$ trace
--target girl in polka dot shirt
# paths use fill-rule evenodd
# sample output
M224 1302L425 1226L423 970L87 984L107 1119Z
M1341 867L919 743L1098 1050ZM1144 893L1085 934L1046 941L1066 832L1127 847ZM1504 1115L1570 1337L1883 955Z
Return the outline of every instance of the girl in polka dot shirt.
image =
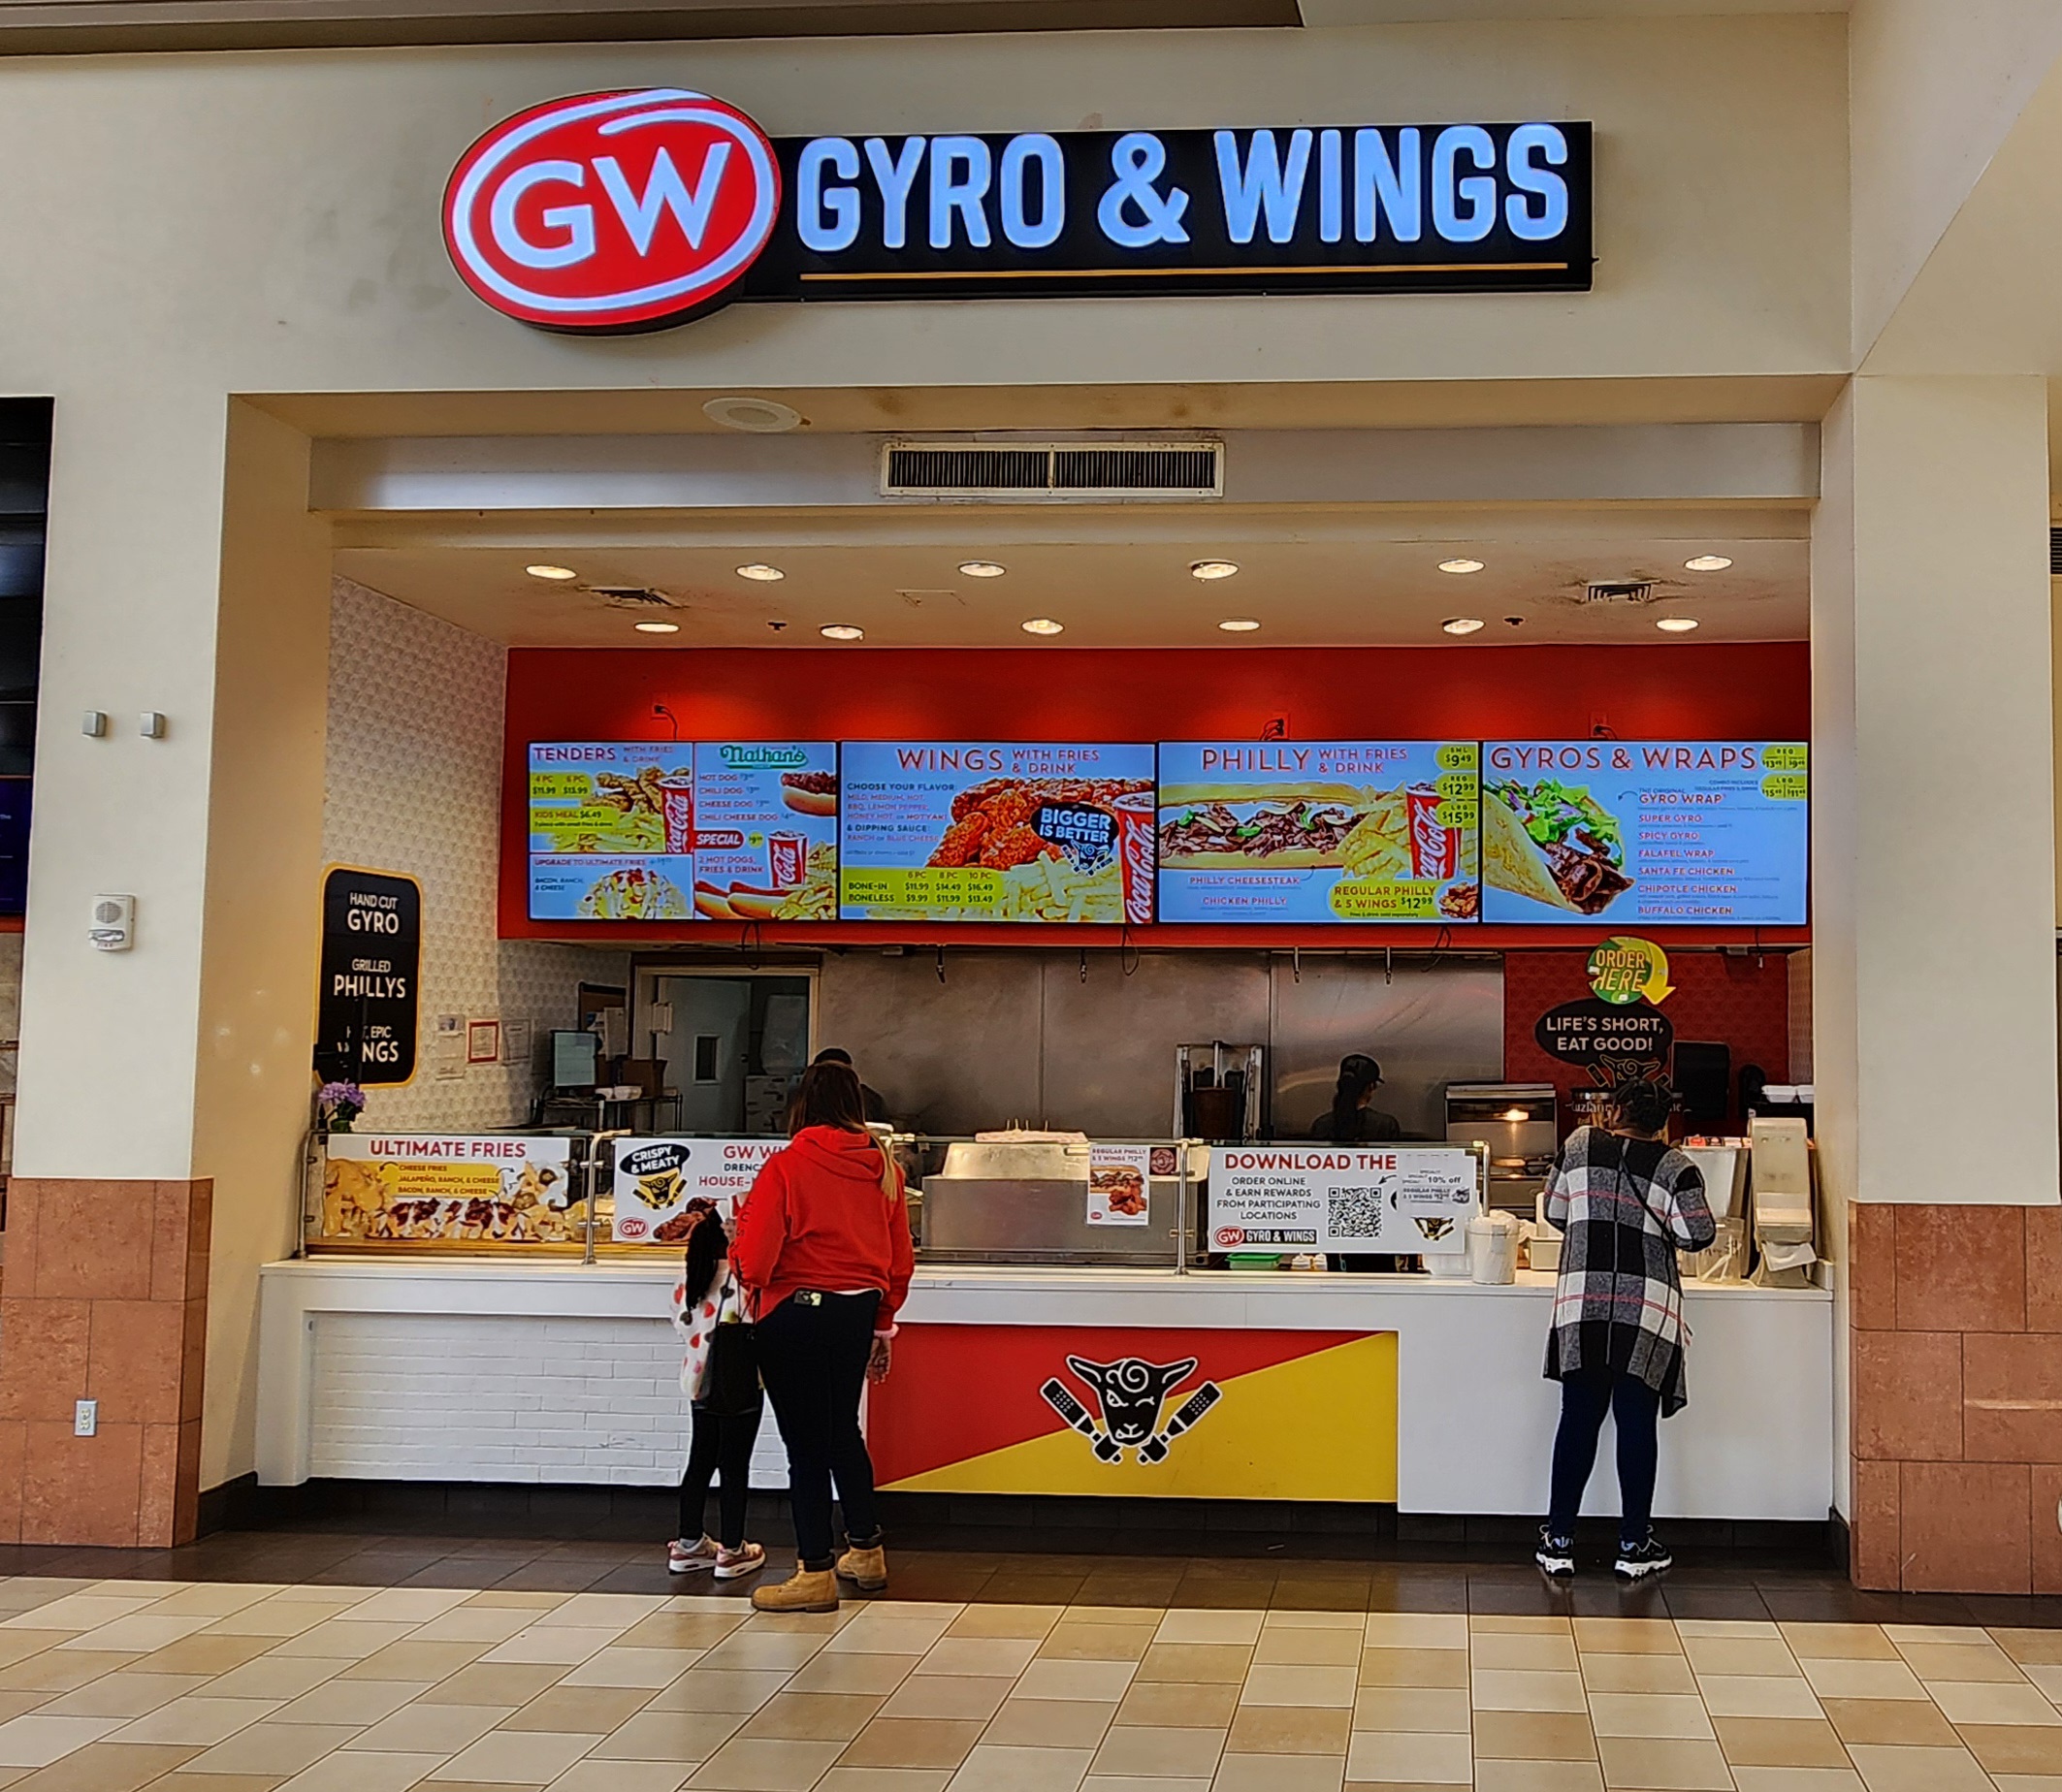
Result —
M681 1481L679 1534L668 1546L668 1569L677 1575L711 1568L719 1581L751 1575L765 1564L762 1547L744 1538L751 1460L763 1411L763 1399L756 1397L743 1413L716 1413L707 1406L710 1351L717 1326L748 1320L743 1292L730 1265L727 1232L713 1203L699 1200L690 1204L703 1209L688 1242L683 1275L672 1291L673 1324L686 1344L681 1386L693 1404L692 1443ZM720 1536L712 1539L702 1527L711 1480L718 1483Z

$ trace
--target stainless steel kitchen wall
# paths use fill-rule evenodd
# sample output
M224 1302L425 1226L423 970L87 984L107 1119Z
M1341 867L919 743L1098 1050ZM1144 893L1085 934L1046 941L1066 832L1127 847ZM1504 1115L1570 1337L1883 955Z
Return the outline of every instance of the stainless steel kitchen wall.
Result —
M1390 970L1381 958L1207 951L1132 954L1058 950L948 950L942 979L934 952L824 954L820 975L817 1041L852 1050L866 1080L885 1095L897 1124L938 1134L962 1134L1018 1123L1112 1136L1165 1135L1173 1122L1174 1047L1182 1042L1262 1043L1268 1049L1273 1134L1296 1137L1328 1104L1340 1057L1361 1050L1380 1058L1387 1081L1377 1100L1415 1136L1442 1136L1441 1091L1448 1080L1497 1079L1502 1072L1502 973L1499 961L1400 958Z

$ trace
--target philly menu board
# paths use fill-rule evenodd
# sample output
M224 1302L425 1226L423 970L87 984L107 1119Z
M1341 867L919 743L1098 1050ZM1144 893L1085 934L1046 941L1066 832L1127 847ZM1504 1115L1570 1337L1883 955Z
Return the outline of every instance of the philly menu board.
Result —
M832 743L536 743L529 751L529 914L538 920L808 920L833 917L836 880L837 749Z
M1799 925L1807 919L1809 750L1804 743L1590 741L1558 743L1492 742L1484 748L1483 797L1484 917L1491 922Z
M1479 912L1477 743L1285 742L1169 743L1159 747L1158 837L1160 920L1192 922L1473 921Z
M844 743L840 833L841 912L846 919L1119 923L1151 920L1154 750L1149 744Z

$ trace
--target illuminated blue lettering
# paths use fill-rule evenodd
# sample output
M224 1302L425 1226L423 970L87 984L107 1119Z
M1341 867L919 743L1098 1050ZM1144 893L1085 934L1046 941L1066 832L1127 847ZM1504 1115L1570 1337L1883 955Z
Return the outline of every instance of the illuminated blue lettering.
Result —
M1510 185L1519 190L1504 201L1504 216L1513 235L1526 241L1545 241L1560 237L1566 228L1570 212L1567 184L1561 176L1535 165L1535 156L1556 167L1566 164L1568 153L1564 133L1551 124L1525 124L1513 130L1506 148L1506 173ZM1541 203L1536 215L1524 195L1535 195Z
M950 248L953 235L953 212L958 212L968 245L977 248L988 248L991 237L982 203L989 187L992 169L989 147L979 137L948 136L932 139L928 240L933 249Z
M1493 176L1481 175L1456 179L1456 162L1464 151L1477 169L1494 169L1497 165L1496 147L1488 132L1478 125L1457 125L1442 130L1434 143L1432 158L1432 183L1434 226L1440 238L1452 242L1481 241L1494 229L1498 216L1497 184Z
M1029 249L1045 248L1055 242L1063 232L1066 212L1065 163L1059 144L1047 134L1025 134L1013 139L1002 153L999 180L1003 233L1014 246ZM1041 213L1035 223L1028 215L1025 204L1026 169L1034 162L1040 171Z
M840 138L815 139L802 149L797 168L797 228L802 243L813 252L831 253L849 248L857 240L861 208L857 192L850 186L824 184L825 168L844 181L857 177L860 165L858 151L850 141Z
M1365 127L1354 134L1354 232L1356 240L1365 243L1376 240L1380 219L1386 217L1392 235L1398 241L1414 242L1422 236L1422 182L1420 131L1408 126L1398 133L1396 158L1393 162L1381 131Z
M1232 242L1251 243L1263 209L1270 240L1278 244L1292 240L1309 158L1312 132L1301 127L1292 132L1286 168L1280 160L1274 131L1264 129L1252 133L1243 169L1240 168L1235 133L1217 131L1213 137L1228 233Z
M1337 129L1325 129L1319 133L1319 237L1326 243L1338 243L1342 235L1342 216L1341 132Z
M927 142L921 136L905 139L901 150L890 160L884 139L868 138L865 144L866 156L883 199L883 244L896 250L907 245L907 205Z

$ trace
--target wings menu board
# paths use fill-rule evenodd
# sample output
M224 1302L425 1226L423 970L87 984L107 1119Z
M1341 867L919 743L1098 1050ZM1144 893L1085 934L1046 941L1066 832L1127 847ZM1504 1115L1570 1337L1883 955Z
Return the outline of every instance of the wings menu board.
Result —
M1479 914L1477 743L1285 742L1162 743L1159 748L1158 919L1173 922L1291 922L1473 921Z
M840 836L841 914L845 919L1117 923L1151 919L1154 750L1150 745L845 742L843 749Z
M529 915L539 920L685 920L692 915L694 747L686 743L532 743L529 751Z
M1807 917L1808 747L1801 743L1591 741L1568 743L1489 743L1484 750L1483 792L1484 918L1493 922L1802 925Z
M697 914L719 920L811 921L836 918L838 749L833 743L701 743L694 745L693 902Z

